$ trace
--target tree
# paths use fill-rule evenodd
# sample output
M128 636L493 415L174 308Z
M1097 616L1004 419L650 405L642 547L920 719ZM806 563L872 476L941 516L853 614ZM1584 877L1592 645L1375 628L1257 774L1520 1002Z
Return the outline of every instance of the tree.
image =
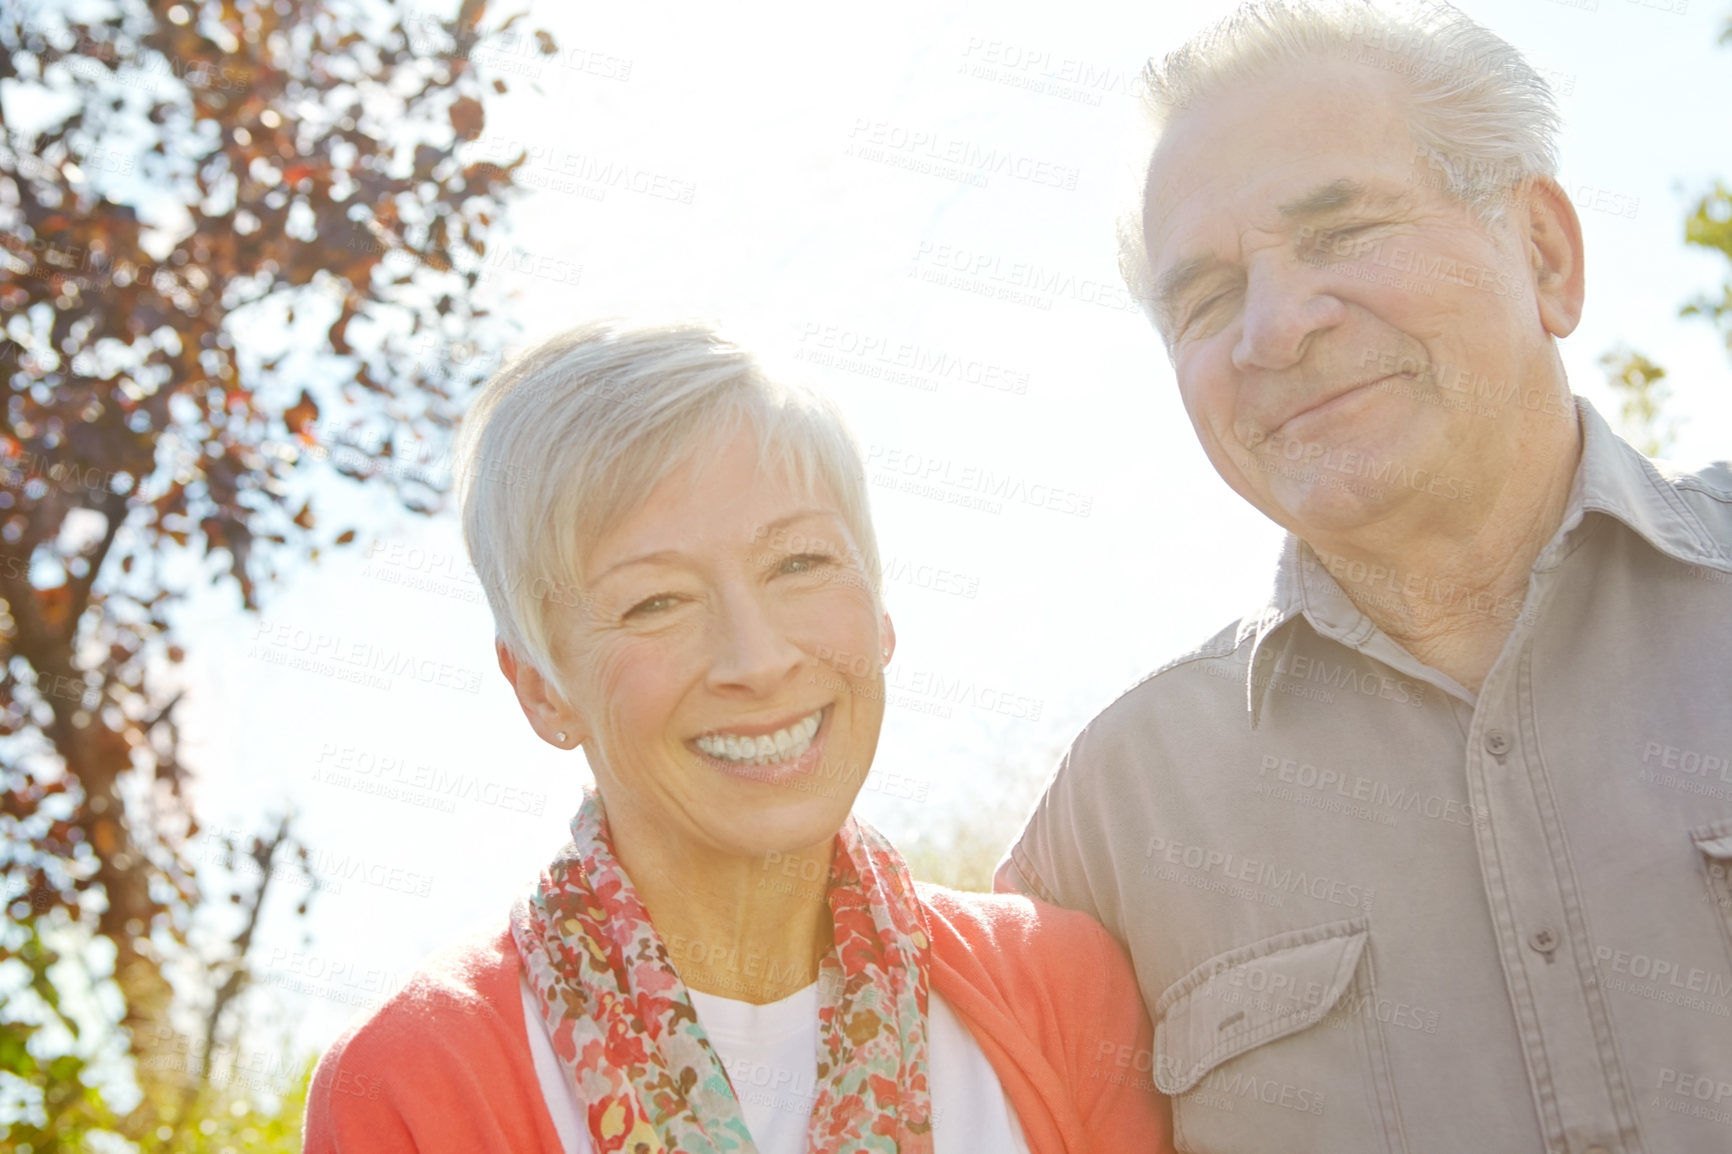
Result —
M457 146L482 134L486 93L507 88L475 66L476 50L512 36L517 15L484 30L485 0L465 0L453 20L400 10L385 0L116 0L100 20L78 23L64 6L0 2L0 420L0 880L8 913L0 958L22 961L42 1006L63 1020L54 973L68 927L112 948L112 980L126 1007L120 1023L140 1084L150 1082L172 992L163 970L205 894L186 844L199 830L183 789L190 771L179 755L174 608L206 579L234 587L249 610L291 564L354 541L354 529L328 530L307 491L313 469L391 490L411 512L433 513L444 499L438 471L402 465L437 460L488 357L441 355L456 341L496 350L504 334L473 295L488 241L516 189L512 163L462 163ZM48 1071L28 1043L41 1023L0 1021L0 1071L46 1079L60 1096L36 1142L56 1143L107 1118L102 1101L86 1099L77 1059ZM133 1141L175 1132L180 1094L147 1089L144 1106L113 1123ZM205 991L210 1037L244 981L244 941L224 993ZM259 904L278 850L293 852L293 837L279 829L259 880ZM543 55L556 46L539 31L522 42Z
M1672 447L1676 433L1676 421L1662 416L1665 403L1670 399L1670 387L1662 383L1666 370L1638 352L1621 346L1604 354L1598 361L1608 374L1608 381L1621 400L1621 423L1625 435L1635 447L1648 456L1664 456Z
M1607 352L1600 359L1614 393L1621 398L1624 434L1645 453L1661 457L1671 449L1676 431L1675 422L1662 419L1663 404L1669 397L1669 387L1660 383L1666 371L1644 355L1621 346ZM1718 180L1685 217L1685 243L1720 252L1732 267L1732 189ZM1715 326L1732 355L1732 271L1715 296L1701 295L1679 308L1682 317L1702 317ZM1722 46L1732 44L1732 17L1717 38Z

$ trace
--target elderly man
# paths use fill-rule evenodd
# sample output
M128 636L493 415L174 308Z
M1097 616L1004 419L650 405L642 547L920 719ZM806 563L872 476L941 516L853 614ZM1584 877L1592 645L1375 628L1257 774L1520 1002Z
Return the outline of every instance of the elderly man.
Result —
M998 885L1090 912L1128 943L1157 1033L1153 1053L1107 1055L1173 1096L1177 1145L1205 1152L1724 1151L1732 1147L1732 469L1680 472L1642 458L1569 388L1557 347L1582 314L1585 257L1577 214L1555 180L1558 116L1546 85L1509 45L1446 6L1407 11L1256 4L1149 70L1157 137L1128 251L1202 447L1223 480L1289 532L1267 603L1136 685L1080 733L998 875Z

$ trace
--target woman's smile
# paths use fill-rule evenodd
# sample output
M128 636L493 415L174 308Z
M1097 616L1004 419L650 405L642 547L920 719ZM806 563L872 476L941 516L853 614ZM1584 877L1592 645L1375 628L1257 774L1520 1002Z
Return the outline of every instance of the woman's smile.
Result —
M705 762L732 776L774 784L809 773L818 764L824 744L819 735L831 707L826 705L789 721L774 721L767 723L745 723L707 732L688 743Z

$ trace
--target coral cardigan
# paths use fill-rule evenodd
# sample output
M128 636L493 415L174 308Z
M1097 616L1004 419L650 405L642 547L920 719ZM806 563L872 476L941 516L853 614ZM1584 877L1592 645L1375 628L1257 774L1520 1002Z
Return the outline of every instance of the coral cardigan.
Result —
M1084 1154L1098 1150L1172 1152L1170 1107L1150 1081L1152 1030L1123 949L1092 918L1017 895L966 894L921 884L917 889L931 944L931 985L963 1020L997 1074L1021 1124L1031 1154ZM324 1054L314 1073L304 1131L304 1154L562 1154L534 1069L519 992L519 956L509 930L436 956L387 1002L351 1028Z

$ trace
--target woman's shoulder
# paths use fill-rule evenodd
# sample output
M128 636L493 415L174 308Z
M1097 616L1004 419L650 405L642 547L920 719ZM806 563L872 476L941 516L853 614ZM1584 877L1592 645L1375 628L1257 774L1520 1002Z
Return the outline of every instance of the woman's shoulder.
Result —
M428 1044L430 1035L446 1036L449 1031L508 1027L518 1006L518 956L508 931L475 933L447 946L423 961L392 995L352 1022L333 1049L387 1049L400 1043Z
M916 894L927 915L935 940L949 938L974 950L986 950L996 953L1015 952L1022 963L1035 958L1074 966L1080 953L1108 957L1123 954L1117 943L1105 929L1089 915L1016 893L985 893L961 891L917 881Z
M1018 894L961 892L917 882L916 888L932 942L931 990L954 1008L988 1055L1030 1138L1030 1149L1121 1149L1172 1150L1170 1121L1151 1084L1128 1083L1117 1066L1150 1051L1153 1035L1129 958L1120 944L1091 916Z
M458 1140L473 1143L467 1149L535 1149L538 1126L504 1122L494 1115L524 1105L516 1099L540 1097L521 1004L518 955L508 931L470 936L426 960L390 998L356 1020L320 1058L309 1094L305 1138L307 1152L465 1149Z

